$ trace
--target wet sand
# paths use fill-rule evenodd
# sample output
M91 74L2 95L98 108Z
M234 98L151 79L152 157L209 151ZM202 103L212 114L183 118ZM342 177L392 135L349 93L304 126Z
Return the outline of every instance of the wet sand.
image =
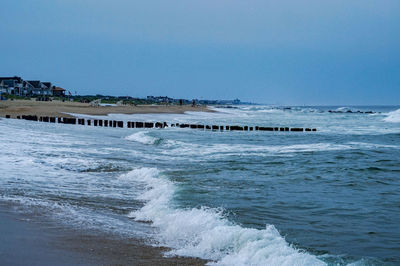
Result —
M64 227L53 222L47 221L43 218L34 217L29 215L15 212L11 207L0 203L0 264L5 265L108 265L205 265L206 261L196 258L176 257L168 258L162 257L162 252L167 251L167 248L161 248L146 246L142 241L135 239L122 239L115 236L103 235L99 233L89 232L84 232Z
M187 111L210 112L215 112L206 106L199 106L193 107L189 105L180 106L172 105L168 106L162 105L143 105L133 106L129 105L119 106L104 106L94 107L87 103L69 102L56 101L48 102L44 102L25 100L9 100L5 101L0 101L0 118L10 114L12 118L16 118L16 116L23 115L52 116L57 117L57 116L72 117L64 113L76 113L90 115L105 115L113 113L124 114L136 114L159 113L168 113L181 114Z

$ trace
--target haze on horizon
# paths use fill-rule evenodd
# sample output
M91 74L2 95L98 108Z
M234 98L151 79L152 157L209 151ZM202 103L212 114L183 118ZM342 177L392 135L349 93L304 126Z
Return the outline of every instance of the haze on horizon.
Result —
M260 103L308 105L392 105L400 104L400 4L399 0L309 1L226 0L212 1L152 0L142 1L116 0L112 1L98 0L3 0L0 12L0 76L19 75L26 79L38 79L52 82L73 92L88 94L127 95L137 97L165 95L176 98L221 99L238 99Z

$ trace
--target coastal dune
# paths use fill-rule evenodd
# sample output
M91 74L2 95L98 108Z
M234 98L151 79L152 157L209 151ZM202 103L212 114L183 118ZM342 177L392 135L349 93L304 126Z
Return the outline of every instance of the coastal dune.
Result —
M96 107L92 106L88 103L70 102L54 101L48 102L24 100L9 100L5 101L0 101L0 116L4 117L9 114L13 118L20 115L54 116L73 117L66 113L76 113L90 115L105 115L114 113L123 114L135 114L158 113L166 113L181 114L188 111L207 112L215 112L206 106L198 106L194 107L189 105L178 106L174 105L141 105L133 106L129 105L117 106L100 106Z

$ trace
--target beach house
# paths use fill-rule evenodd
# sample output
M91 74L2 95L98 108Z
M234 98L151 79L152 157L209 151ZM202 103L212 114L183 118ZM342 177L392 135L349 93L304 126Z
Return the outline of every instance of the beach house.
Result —
M51 88L46 86L45 83L49 84L50 87L52 83L48 82L42 82L39 80L29 80L31 81L26 81L33 87L30 92L29 94L31 95L50 96L52 95Z
M61 97L65 96L66 90L60 87L55 86L50 82L42 82L39 80L23 80L21 77L16 76L12 77L0 77L0 94L6 94L18 96L56 96Z
M39 80L23 80L21 77L16 76L12 77L0 77L0 94L6 94L18 96L65 96L65 89L59 87L53 86L51 82L42 82Z
M66 90L60 87L53 86L52 89L52 95L55 96L61 97L65 96L65 94Z
M23 81L21 77L13 76L15 77L0 77L0 93L16 95L20 95L21 92L23 92Z

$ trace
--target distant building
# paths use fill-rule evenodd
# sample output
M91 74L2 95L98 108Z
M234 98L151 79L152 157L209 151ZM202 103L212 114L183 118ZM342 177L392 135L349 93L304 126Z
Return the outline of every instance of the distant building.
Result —
M15 95L20 95L23 90L23 81L21 77L13 76L15 77L0 77L0 92L3 93Z
M51 92L53 88L53 87L51 82L42 82L43 85L47 87L45 88L48 88L50 90L50 94Z
M60 87L53 86L52 91L52 95L54 96L58 96L60 97L65 96L65 92L66 90Z
M27 96L31 95L32 91L34 87L29 83L27 81L23 81L22 95L21 93L19 96Z
M156 96L158 97L152 96L147 96L147 100L159 103L171 103L175 100L174 99L167 96Z
M232 103L235 104L239 104L242 102L238 99L235 99L235 101L234 99Z
M51 88L47 87L45 84L38 80L30 80L32 81L27 81L29 84L33 86L33 88L31 91L30 95L50 96L52 95ZM51 83L50 84L51 86Z
M0 77L0 94L7 94L19 96L65 96L65 89L59 87L53 86L51 82L42 82L39 80L32 80L24 81L21 77L15 76L13 77Z

